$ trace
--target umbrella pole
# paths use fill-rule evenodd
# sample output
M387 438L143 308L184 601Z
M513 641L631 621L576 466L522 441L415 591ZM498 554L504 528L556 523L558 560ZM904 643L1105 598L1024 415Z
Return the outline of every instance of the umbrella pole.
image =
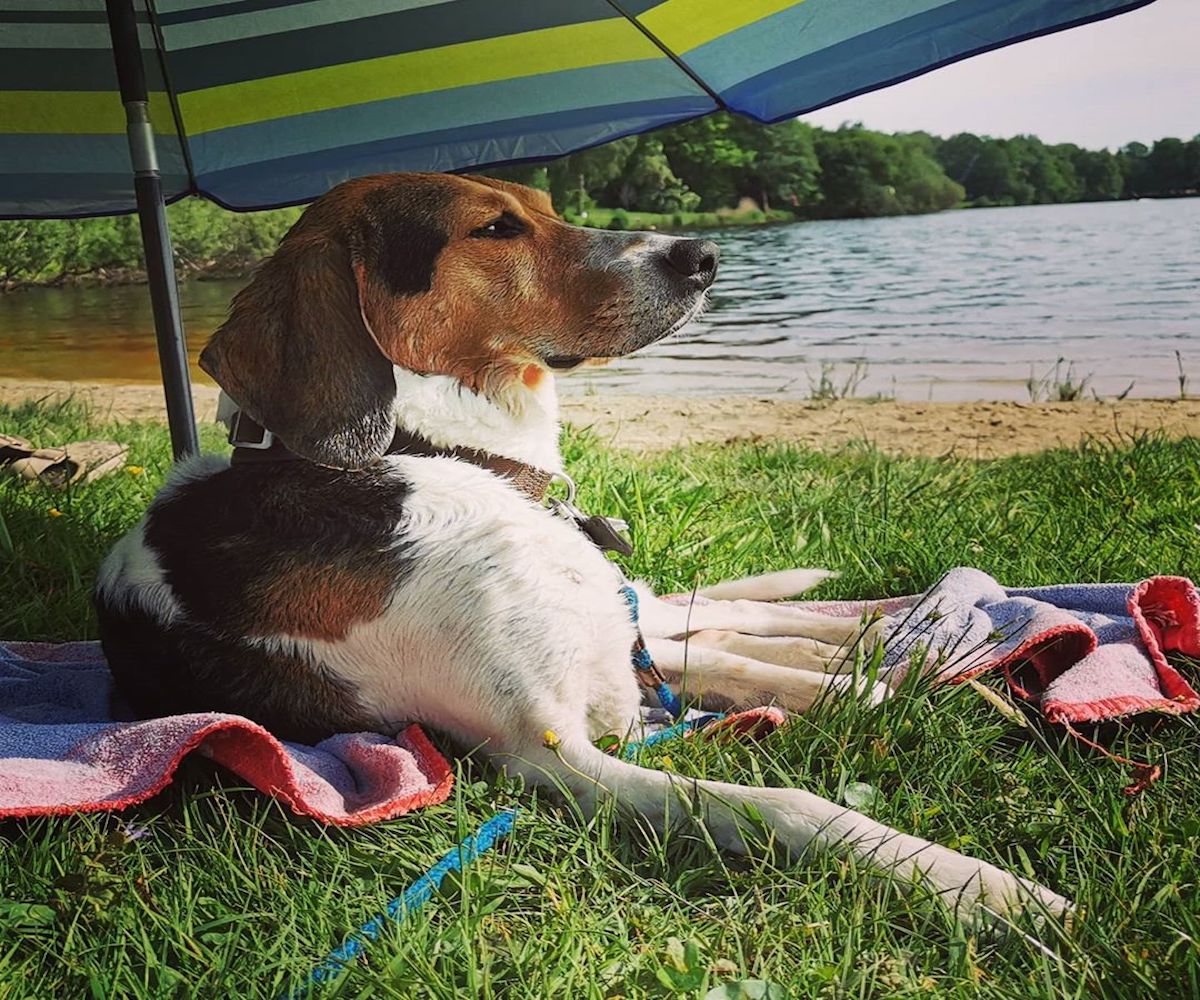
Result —
M185 339L181 321L175 272L153 130L150 121L146 81L132 0L105 0L121 96L126 113L127 132L134 175L135 196L145 256L168 419L174 457L179 459L200 453L192 400Z

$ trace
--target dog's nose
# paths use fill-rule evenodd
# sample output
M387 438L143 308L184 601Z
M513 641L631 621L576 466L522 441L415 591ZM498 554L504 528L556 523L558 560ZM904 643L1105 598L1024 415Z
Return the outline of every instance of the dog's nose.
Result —
M691 239L675 239L665 256L665 260L670 269L683 277L694 280L703 288L709 287L715 279L719 257L719 246L711 240Z

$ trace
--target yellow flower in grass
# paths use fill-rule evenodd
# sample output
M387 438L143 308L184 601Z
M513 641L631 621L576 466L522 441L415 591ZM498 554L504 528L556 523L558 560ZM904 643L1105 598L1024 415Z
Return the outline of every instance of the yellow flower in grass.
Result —
M145 471L144 467L136 465L129 465L125 467L125 472L133 476L139 476L143 475Z
M660 764L662 769L670 771L674 770L673 760L670 756L664 755L660 760Z
M50 507L47 512L49 517L54 518L62 517L63 513L55 507Z
M544 747L551 750L555 750L561 745L561 741L556 732L552 730L548 729L543 734L543 743Z

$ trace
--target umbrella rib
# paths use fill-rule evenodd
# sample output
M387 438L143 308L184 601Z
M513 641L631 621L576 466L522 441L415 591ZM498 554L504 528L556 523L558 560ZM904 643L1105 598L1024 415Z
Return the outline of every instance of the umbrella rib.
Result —
M200 193L192 159L187 135L184 126L176 92L173 85L166 57L165 44L158 19L154 0L145 0L145 6L155 44L155 48L174 122L187 174L190 194L196 195Z
M605 0L611 7L632 24L666 56L693 82L705 92L716 104L718 109L727 111L731 110L719 94L715 91L678 55L667 46L635 16L626 11L618 0Z

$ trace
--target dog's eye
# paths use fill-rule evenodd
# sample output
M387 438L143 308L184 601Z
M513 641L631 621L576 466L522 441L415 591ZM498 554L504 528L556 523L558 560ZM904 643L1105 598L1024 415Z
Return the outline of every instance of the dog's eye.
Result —
M518 236L525 232L526 228L523 222L509 212L505 212L488 224L472 231L470 235L473 238L496 239L506 239Z

